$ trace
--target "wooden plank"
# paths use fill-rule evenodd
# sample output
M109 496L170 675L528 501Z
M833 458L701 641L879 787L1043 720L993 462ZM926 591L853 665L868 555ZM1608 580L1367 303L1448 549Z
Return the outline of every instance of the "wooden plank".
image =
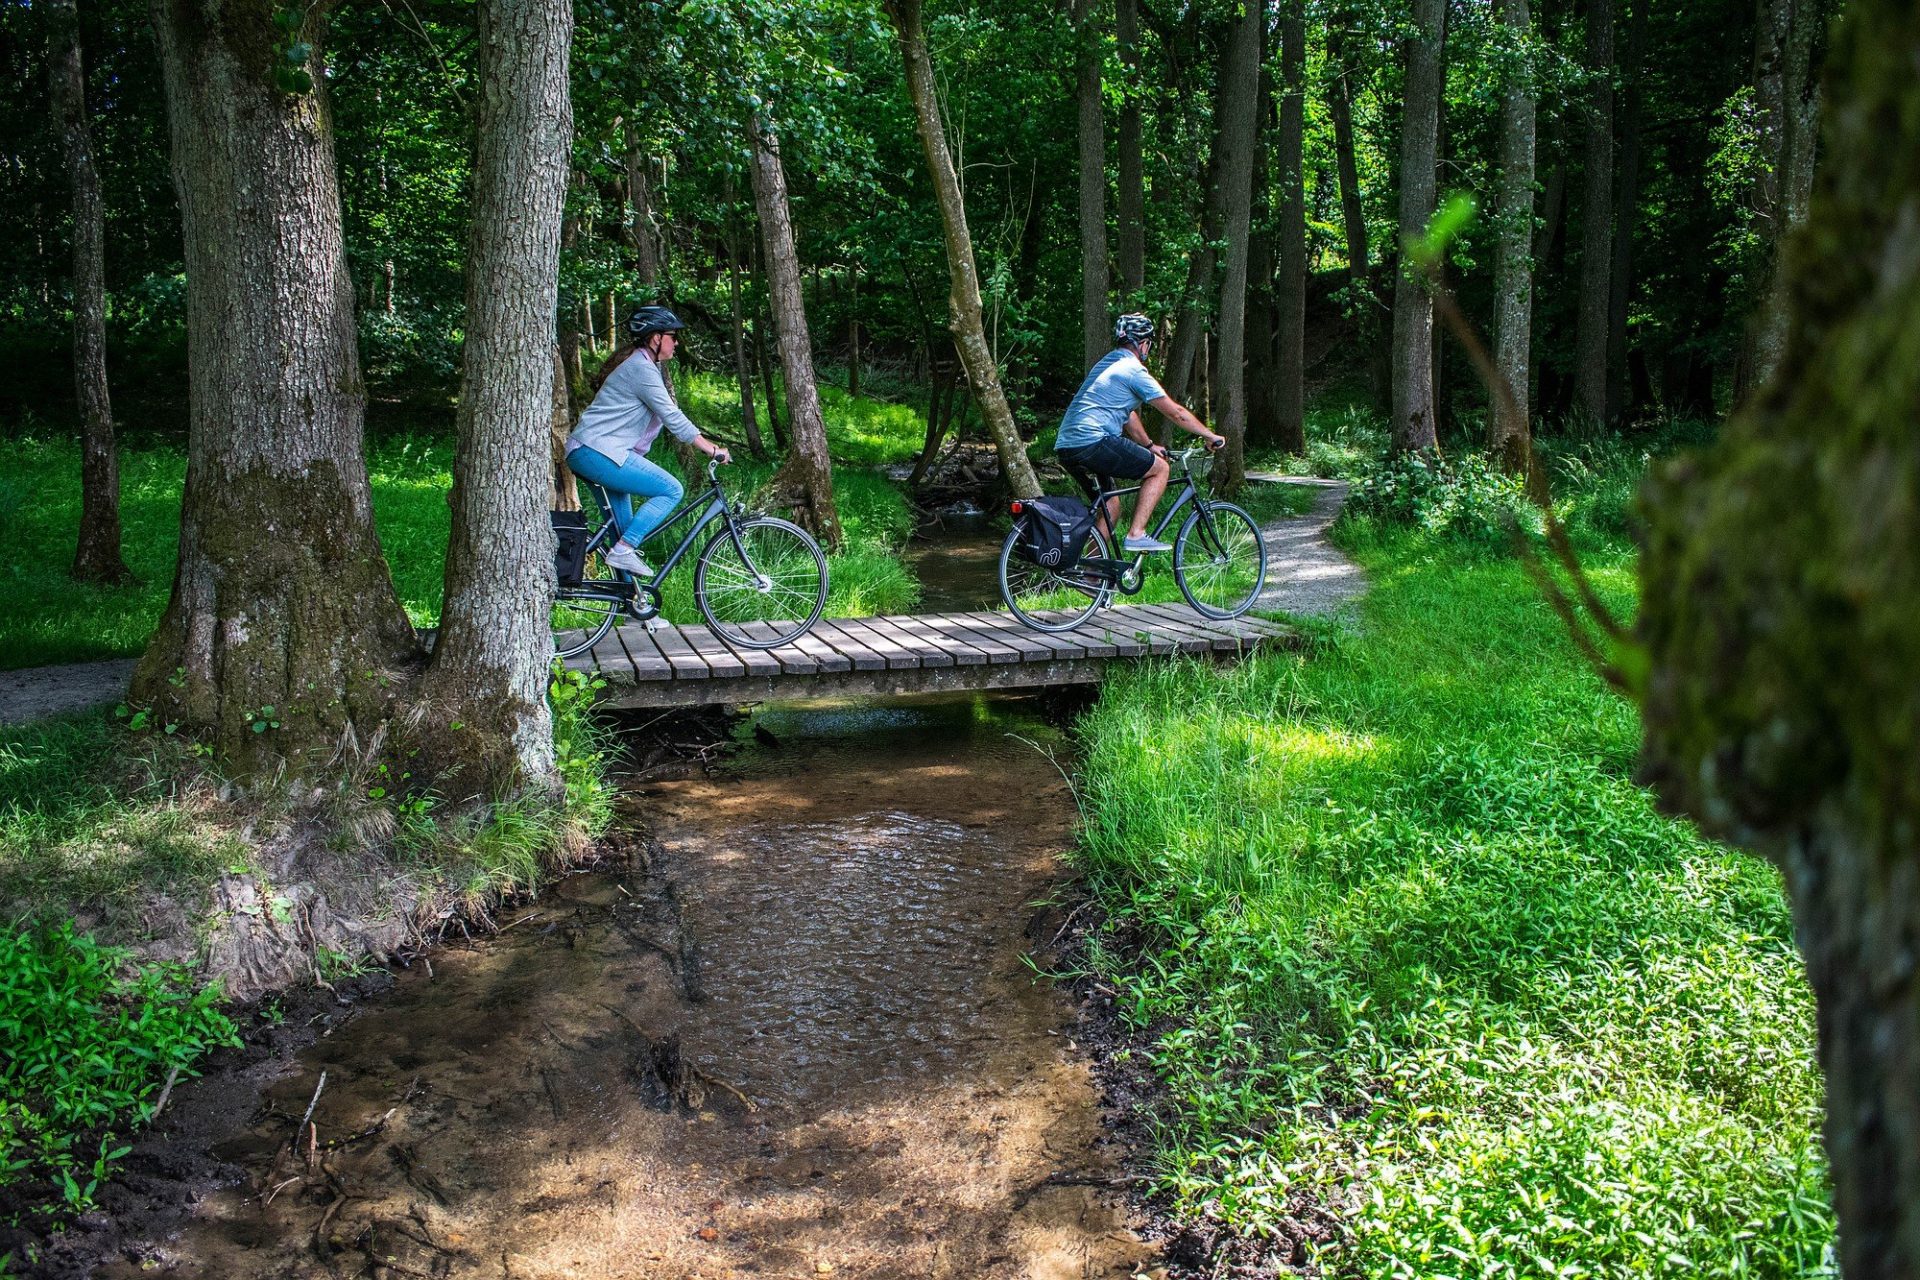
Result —
M943 668L956 665L955 655L933 645L927 638L916 635L898 626L888 618L871 617L860 619L862 625L877 634L894 639L909 651L917 656L922 667Z
M1290 636L1293 631L1282 624L1270 622L1246 614L1230 619L1210 618L1186 604L1165 603L1154 607L1169 616L1202 624L1214 630L1239 637L1260 639Z
M1033 630L1006 613L988 612L974 612L960 616L965 625L999 643L1017 647L1017 651L1023 653L1034 646L1045 648L1055 660L1073 660L1112 655L1112 648L1068 633L1046 633Z
M645 681L667 680L672 678L671 666L654 644L644 624L639 622L628 622L623 625L617 623L610 635L618 638L626 654L635 679Z
M840 619L839 624L843 632L858 639L884 660L888 670L913 669L922 666L919 656L898 638L878 632L869 626L867 619Z
M809 633L828 647L848 658L855 671L885 670L887 666L886 660L857 637L844 630L837 619L821 619Z
M1142 607L1144 611L1189 631L1213 637L1211 647L1215 652L1250 652L1256 643L1248 632L1237 628L1232 621L1209 619L1188 607L1165 604Z
M1025 627L1010 615L971 612L961 615L979 628L990 632L995 639L1016 649L1023 663L1046 661L1060 653L1058 646L1046 643L1039 638L1041 634Z
M617 626L600 640L588 653L599 673L606 678L623 682L632 682L646 677L638 671L620 642Z
M1150 652L1157 656L1172 653L1198 654L1210 651L1212 637L1189 632L1173 623L1143 611L1140 605L1113 610L1115 629L1129 635L1137 636L1142 634L1147 635Z
M929 616L921 621L944 632L961 638L985 656L990 665L1016 663L1021 660L1021 650L995 635L989 630L975 624L965 615L944 614Z
M779 663L783 675L793 675L804 676L816 673L821 669L819 660L810 653L790 643L761 650ZM771 624L760 622L743 624L742 630L755 638L770 639L778 632Z
M840 653L809 633L796 638L793 644L815 658L823 672L844 672L852 669L852 661L845 655Z
M677 626L667 625L651 633L651 638L671 666L673 679L708 679L711 674L709 668Z
M706 661L716 678L742 674L763 675L777 675L781 671L778 660L750 646L736 646L710 627L702 625L682 628L682 632ZM723 660L734 665L734 669L723 669Z
M929 625L925 620L903 615L888 615L880 620L896 630L905 633L933 651L947 655L957 667L987 665L987 655L962 637L951 634L939 627Z

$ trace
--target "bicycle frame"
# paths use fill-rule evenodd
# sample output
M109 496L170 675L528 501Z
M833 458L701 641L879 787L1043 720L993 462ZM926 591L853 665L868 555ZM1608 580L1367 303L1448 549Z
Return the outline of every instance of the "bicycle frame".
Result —
M1184 461L1180 467L1181 491L1170 506L1165 507L1149 535L1158 540L1175 524L1176 519L1191 504L1197 504L1203 521L1207 519L1196 478ZM1124 579L1141 568L1148 553L1136 552L1130 560L1124 556L1108 561L1093 557L1083 558L1076 567L1088 567L1129 595ZM1110 539L1117 541L1124 553L1124 541L1117 538L1107 507L1110 500L1139 494L1141 485L1098 491L1092 505L1096 515L1096 523Z
M590 580L559 592L562 599L611 599L623 603L629 602L638 589L658 597L659 585L695 545L701 534L716 519L724 519L731 530L735 513L717 476L717 464L708 464L709 487L686 499L642 541L649 540L697 511L699 515L688 526L678 544L660 564L651 580ZM613 516L611 499L606 487L583 480L601 509L601 521L586 544L586 555L609 548L619 535Z

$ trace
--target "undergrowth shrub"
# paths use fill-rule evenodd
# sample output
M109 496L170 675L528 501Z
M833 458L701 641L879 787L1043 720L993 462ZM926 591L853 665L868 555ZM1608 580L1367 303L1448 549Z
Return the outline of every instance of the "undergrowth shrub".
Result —
M1353 478L1345 513L1354 520L1420 528L1429 534L1490 550L1509 544L1513 526L1538 532L1542 521L1520 478L1502 473L1486 455L1470 453L1440 458L1417 452L1372 461L1360 467Z
M192 1075L192 1064L213 1047L240 1043L232 1022L219 1010L217 988L195 988L189 971L175 964L132 968L128 952L103 946L66 922L33 930L0 932L0 1058L0 1187L34 1176L49 1176L68 1209L88 1208L100 1181L128 1148L115 1139L145 1119L170 1072Z

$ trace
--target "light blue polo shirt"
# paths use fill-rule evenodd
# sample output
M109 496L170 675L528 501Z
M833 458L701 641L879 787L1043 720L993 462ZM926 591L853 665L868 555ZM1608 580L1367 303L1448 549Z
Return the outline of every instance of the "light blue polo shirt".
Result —
M1133 352L1118 347L1094 365L1065 412L1056 441L1056 450L1090 445L1106 437L1121 434L1130 413L1167 394Z

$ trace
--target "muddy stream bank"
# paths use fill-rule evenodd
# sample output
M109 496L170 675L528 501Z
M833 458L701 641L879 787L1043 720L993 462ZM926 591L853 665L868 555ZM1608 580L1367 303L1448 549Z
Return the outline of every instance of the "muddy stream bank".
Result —
M491 940L435 951L301 1049L181 1087L159 1133L134 1154L115 1215L141 1225L94 1274L259 1277L1008 1277L1123 1277L1153 1266L1156 1252L1128 1229L1119 1146L1106 1136L1071 1001L1025 962L1058 920L1035 905L1059 884L1075 811L1067 784L1043 753L1066 745L1028 702L958 701L761 709L711 774L689 762L640 774L628 793L653 828L643 865L565 879ZM198 1178L202 1193L187 1207L139 1203L139 1187Z

